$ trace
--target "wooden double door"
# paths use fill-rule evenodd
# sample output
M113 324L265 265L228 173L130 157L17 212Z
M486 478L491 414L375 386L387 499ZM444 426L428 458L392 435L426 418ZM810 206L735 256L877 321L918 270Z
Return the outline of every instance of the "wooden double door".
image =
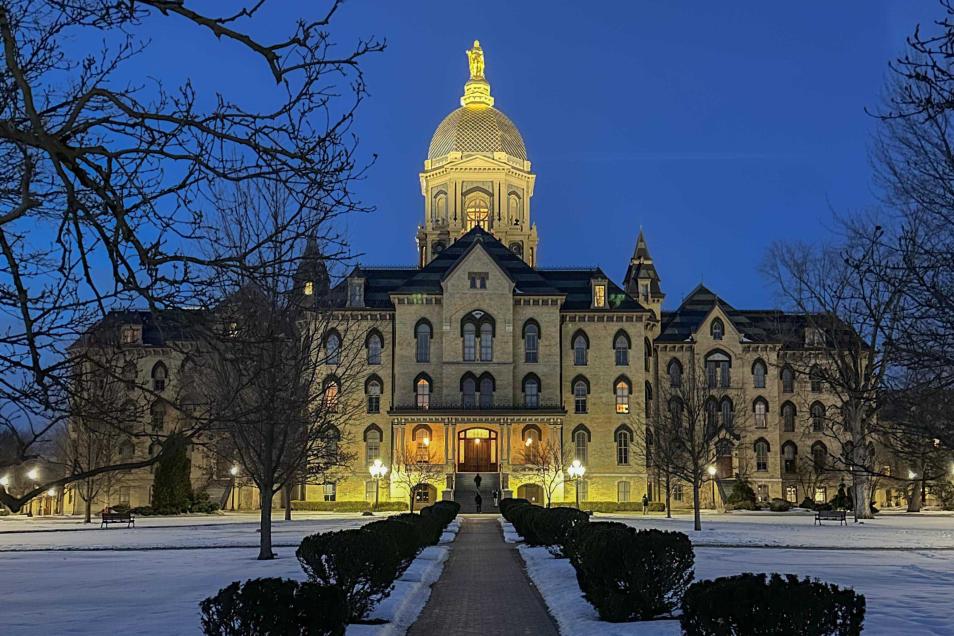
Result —
M458 472L496 472L498 468L498 437L496 431L480 428L472 428L459 432L458 437Z

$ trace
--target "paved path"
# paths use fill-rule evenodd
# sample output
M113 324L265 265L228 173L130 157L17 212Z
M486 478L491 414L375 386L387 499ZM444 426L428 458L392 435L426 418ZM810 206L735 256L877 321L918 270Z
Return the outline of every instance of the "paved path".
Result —
M440 579L433 587L430 598L417 621L408 632L409 636L459 635L474 636L530 635L558 636L558 631L538 591L530 582L524 570L523 562L513 545L504 542L497 516L465 516Z

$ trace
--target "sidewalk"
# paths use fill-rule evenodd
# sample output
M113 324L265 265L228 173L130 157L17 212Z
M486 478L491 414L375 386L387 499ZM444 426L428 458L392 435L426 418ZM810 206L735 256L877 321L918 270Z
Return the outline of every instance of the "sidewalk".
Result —
M476 636L494 636L515 634L557 636L558 632L538 591L531 584L523 568L523 564L513 545L504 543L496 515L462 517L462 525L441 577L433 587L430 598L417 621L408 632L409 636L431 636L437 634Z

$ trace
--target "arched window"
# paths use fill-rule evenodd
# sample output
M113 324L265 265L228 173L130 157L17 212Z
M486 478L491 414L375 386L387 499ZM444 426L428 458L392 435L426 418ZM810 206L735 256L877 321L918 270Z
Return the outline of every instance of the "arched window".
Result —
M337 413L338 409L338 403L339 399L340 387L336 379L330 379L325 381L323 397L324 408L330 413Z
M382 386L380 379L375 376L371 376L366 383L367 411L369 413L376 413L380 412L380 405Z
M680 388L682 383L682 376L683 370L681 362L674 358L669 361L667 367L667 371L671 388Z
M479 403L481 408L493 408L495 384L494 378L490 375L486 373L481 376L479 383L479 392L480 390Z
M621 330L614 336L614 354L616 366L628 366L629 362L630 339L626 333Z
M823 432L826 412L825 406L819 402L815 402L810 406L810 411L812 427L813 432Z
M766 384L767 367L763 361L759 359L754 362L752 368L754 388L765 388Z
M484 362L490 362L493 358L493 326L488 322L486 322L481 325L480 332L480 359Z
M340 363L340 353L341 339L337 332L332 331L327 334L325 344L326 364L331 365L336 365Z
M706 420L707 436L712 437L718 429L718 423L719 407L715 398L709 397L705 403Z
M783 472L788 473L795 473L796 471L797 445L791 441L787 441L782 446Z
M538 408L540 404L540 379L534 374L528 374L523 381L524 405L528 408Z
M440 192L434 196L434 207L432 215L435 222L442 224L447 220L447 196L445 192Z
M616 414L628 414L630 410L630 404L631 384L627 378L621 376L614 382L614 387L616 410Z
M763 429L767 428L767 423L768 403L762 398L758 398L753 402L754 422L755 428Z
M364 432L365 451L365 460L367 465L372 465L376 459L381 459L381 445L383 434L380 428L373 424L366 428Z
M160 361L155 364L152 369L151 374L154 392L160 392L164 391L168 374L167 366Z
M586 464L588 459L588 447L591 437L589 430L584 425L579 425L574 430L572 435L574 446L574 458L584 464Z
M652 345L648 338L644 338L644 370L648 373L651 369Z
M828 457L828 450L824 443L819 441L814 443L811 448L813 464L816 472L822 472L826 468Z
M461 379L461 392L462 406L465 408L474 408L476 405L477 381L473 375L468 373Z
M429 448L431 441L431 429L426 425L417 425L412 432L412 438L415 448L416 462L425 464L430 462L430 457Z
M653 395L652 386L649 381L646 381L644 385L644 403L645 415L647 420L651 417L652 411L652 405Z
M711 322L710 329L710 334L714 340L722 340L724 335L724 324L721 319L716 318Z
M156 433L161 433L164 429L164 424L166 408L164 403L157 399L150 407L150 415L152 431Z
M341 434L340 429L333 425L330 425L326 435L327 451L329 458L337 458L339 453L339 445L341 438Z
M783 424L783 432L794 432L795 428L796 413L796 407L790 402L785 402L782 406L781 412Z
M123 366L122 377L124 383L127 391L134 391L137 375L137 368L135 362L129 361Z
M481 193L477 193L468 195L465 206L465 230L469 230L478 225L485 230L490 230L490 219L489 198L485 195Z
M370 365L381 365L383 338L376 332L372 332L368 337L366 345L367 347L367 363Z
M730 374L731 364L731 359L729 355L719 349L708 354L705 359L705 365L708 388L712 389L717 388L729 388L731 384L731 378Z
M821 392L823 387L823 376L820 368L816 365L811 368L809 376L810 380L810 388L811 392Z
M535 444L539 444L542 438L542 434L540 428L532 423L523 427L521 434L521 438L525 446L530 447Z
M786 365L781 371L781 377L783 393L794 393L795 376L794 371L791 367Z
M538 363L539 333L539 326L535 321L529 320L524 325L523 331L524 351L524 358L526 363Z
M476 352L477 351L476 342L477 327L473 322L468 322L463 325L463 350L462 352L463 360L469 362L476 361Z
M574 407L575 413L581 414L587 412L587 398L589 391L589 386L585 378L576 378L573 383Z
M416 349L416 362L429 362L430 343L432 332L430 323L425 320L420 320L415 327Z
M520 196L515 192L511 192L508 197L508 203L509 215L511 220L511 224L518 225L522 222L522 208Z
M725 396L722 400L720 405L722 425L726 431L732 431L734 426L734 410L732 400Z
M756 460L756 471L768 471L768 457L770 450L769 442L761 438L754 442L754 449Z
M420 374L415 380L415 390L416 408L422 410L427 410L429 407L429 400L431 392L432 383L429 377L424 374Z
M124 439L119 445L118 450L119 458L124 461L132 459L135 453L135 447L132 441L128 439Z
M574 363L577 366L583 366L587 364L589 341L584 332L577 332L573 339Z
M632 432L627 426L620 426L616 431L614 436L617 450L617 465L628 465L630 457L630 447L632 439Z

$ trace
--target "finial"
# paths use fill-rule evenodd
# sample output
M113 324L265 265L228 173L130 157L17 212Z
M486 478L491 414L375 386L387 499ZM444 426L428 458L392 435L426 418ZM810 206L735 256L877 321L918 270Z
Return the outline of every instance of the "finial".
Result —
M494 101L490 93L490 87L484 76L485 64L483 51L480 46L479 40L474 40L473 47L466 51L470 73L470 79L465 85L465 94L461 98L461 106L493 106Z

